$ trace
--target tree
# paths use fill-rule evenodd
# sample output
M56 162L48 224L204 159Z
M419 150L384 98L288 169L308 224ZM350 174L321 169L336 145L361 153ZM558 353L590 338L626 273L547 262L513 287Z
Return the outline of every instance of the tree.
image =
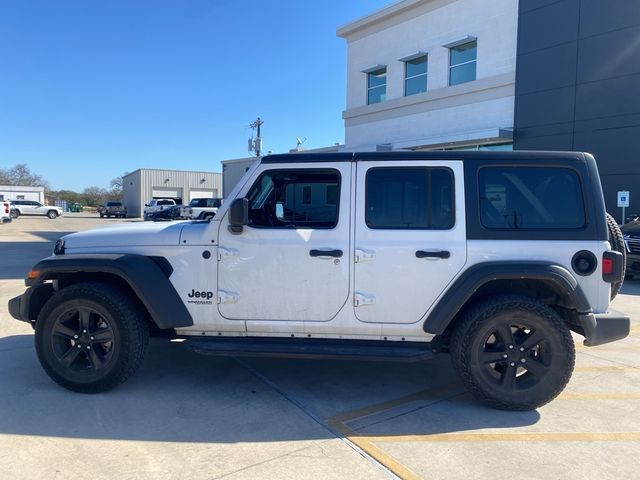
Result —
M124 172L123 174L111 180L110 183L111 194L112 198L116 200L121 199L122 195L123 185L124 184L123 179L129 172Z
M82 199L81 203L88 206L97 206L107 200L111 198L110 192L103 188L94 186L83 189L85 190L79 195Z
M17 164L9 169L0 169L0 184L20 186L42 186L49 190L49 183L40 175L32 173L27 165L28 164Z

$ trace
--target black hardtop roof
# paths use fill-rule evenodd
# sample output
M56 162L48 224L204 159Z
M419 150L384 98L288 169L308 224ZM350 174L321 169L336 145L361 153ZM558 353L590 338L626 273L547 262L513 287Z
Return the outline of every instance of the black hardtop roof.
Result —
M508 160L520 162L527 162L544 160L575 161L581 161L585 159L585 155L590 155L581 152L551 151L418 151L394 151L390 152L350 152L328 153L306 153L276 154L263 157L260 162L265 164L278 163L333 162L381 161L442 160Z

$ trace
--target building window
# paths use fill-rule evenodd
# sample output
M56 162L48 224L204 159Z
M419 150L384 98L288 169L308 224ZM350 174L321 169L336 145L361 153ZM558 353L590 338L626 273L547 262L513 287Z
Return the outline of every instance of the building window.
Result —
M367 73L368 99L368 105L380 103L386 100L386 81L387 70L386 67Z
M455 85L476 80L477 48L477 41L470 42L450 48L450 60L449 85Z
M302 187L302 204L305 205L311 205L312 203L312 186L310 185L306 185Z
M426 55L405 62L405 96L409 96L427 91L428 59Z

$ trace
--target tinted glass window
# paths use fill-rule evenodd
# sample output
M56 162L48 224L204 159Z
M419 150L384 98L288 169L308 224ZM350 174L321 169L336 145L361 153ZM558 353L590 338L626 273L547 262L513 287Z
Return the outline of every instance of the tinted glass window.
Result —
M477 42L473 41L465 44L454 47L450 49L450 66L449 85L455 85L475 80L476 78L477 50Z
M108 201L107 206L115 207L119 207L123 205L119 202L109 202Z
M368 104L373 104L382 102L386 100L386 76L387 72L386 67L378 70L368 73L367 77L368 85L367 83L368 91Z
M577 173L571 169L546 167L486 167L479 170L479 183L481 222L485 227L500 229L518 229L522 228L541 229L571 229L580 228L585 225L585 218L582 189Z
M326 204L326 193L328 189L335 188L339 193L340 184L340 175L338 171L326 169L306 169L304 170L274 170L265 172L260 176L247 195L249 202L249 226L263 228L334 228L338 223L339 194L334 204Z
M367 171L366 181L365 220L368 227L374 229L430 229L443 230L452 228L454 224L453 191L453 176L451 170L442 168L399 167L397 168L374 168Z
M427 90L427 73L428 67L427 56L424 56L405 62L405 95L407 96L428 91Z
M157 205L175 205L175 202L171 200L159 200L157 203Z

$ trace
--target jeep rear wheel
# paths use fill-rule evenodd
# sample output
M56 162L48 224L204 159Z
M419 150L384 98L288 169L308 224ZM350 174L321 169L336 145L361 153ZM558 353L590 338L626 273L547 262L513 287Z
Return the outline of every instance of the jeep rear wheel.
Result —
M485 302L471 309L461 320L454 331L451 342L452 361L464 384L477 399L494 408L506 410L531 410L546 404L560 394L570 379L575 361L575 347L569 330L557 313L545 305L531 298L516 296L503 296Z
M148 342L149 333L142 309L122 290L100 283L88 282L70 286L57 293L45 304L36 322L35 346L42 367L53 380L69 390L85 393L99 393L110 389L123 382L135 372L142 362Z

